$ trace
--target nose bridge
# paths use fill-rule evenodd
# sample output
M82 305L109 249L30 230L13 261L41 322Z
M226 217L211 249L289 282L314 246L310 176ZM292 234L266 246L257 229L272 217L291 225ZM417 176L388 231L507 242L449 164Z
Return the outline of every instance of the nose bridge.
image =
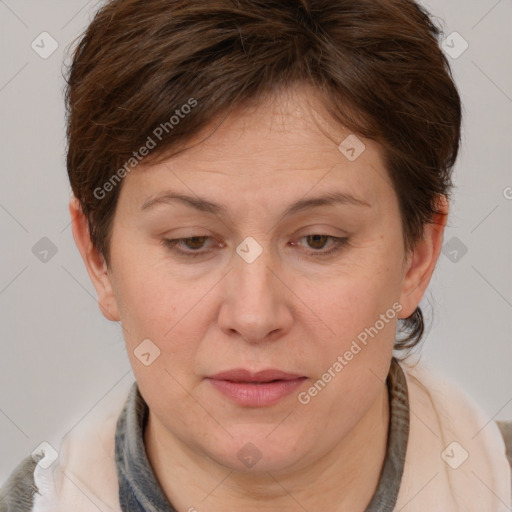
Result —
M274 278L270 269L272 265L272 257L270 248L268 244L264 246L251 237L247 237L239 245L236 249L236 254L234 260L233 277L235 284L234 290L237 295L237 300L240 300L240 293L244 298L245 305L251 304L260 308L265 305L270 305L273 299L272 287Z
M275 278L272 269L272 255L269 247L259 243L250 237L237 246L233 261L233 267L227 278L227 288L222 307L219 322L222 329L231 331L235 330L248 341L256 341L264 339L270 332L284 328L289 315L284 314L284 306L281 302L280 281Z

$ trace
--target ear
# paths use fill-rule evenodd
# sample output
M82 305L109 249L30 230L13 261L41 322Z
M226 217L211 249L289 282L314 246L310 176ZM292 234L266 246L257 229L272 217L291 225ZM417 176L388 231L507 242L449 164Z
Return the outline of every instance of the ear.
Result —
M438 198L437 208L440 213L435 215L431 223L425 226L423 239L417 242L413 251L408 255L404 270L404 277L401 288L400 302L403 308L400 312L399 318L406 318L412 315L419 304L430 281L442 248L444 229L447 222L449 205L446 196L440 195Z
M72 221L72 231L75 242L85 264L88 273L97 293L99 307L103 314L108 320L115 321L119 321L120 319L118 310L108 268L103 256L92 243L89 230L87 219L76 197L72 197L69 205L69 209Z

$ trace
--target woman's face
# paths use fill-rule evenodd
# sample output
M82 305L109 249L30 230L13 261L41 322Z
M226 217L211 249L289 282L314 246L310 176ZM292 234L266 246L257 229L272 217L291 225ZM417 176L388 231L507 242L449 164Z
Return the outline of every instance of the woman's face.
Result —
M100 291L100 300L123 325L130 362L157 432L195 453L232 468L276 471L302 466L327 454L354 429L382 391L392 355L397 318L411 315L419 299L409 292L398 203L376 144L364 139L365 151L350 138L342 151L337 147L351 133L318 116L314 120L311 105L321 109L311 90L306 97L299 89L253 108L228 116L212 135L213 126L203 132L186 151L160 164L137 167L124 178L113 224L109 281L113 291ZM236 372L213 379L218 373L244 369L247 373ZM272 373L253 375L269 368L291 375ZM170 196L178 194L191 198L183 201ZM168 239L188 239L173 245Z

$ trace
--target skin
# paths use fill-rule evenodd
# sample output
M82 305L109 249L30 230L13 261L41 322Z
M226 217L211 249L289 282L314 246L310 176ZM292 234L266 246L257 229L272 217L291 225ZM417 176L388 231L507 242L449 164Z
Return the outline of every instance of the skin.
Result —
M97 293L100 307L107 318L122 323L131 364L141 392L151 411L144 436L148 457L165 494L179 511L243 510L248 511L344 510L363 511L375 491L385 454L389 415L386 379L392 355L397 319L393 319L305 406L298 401L298 393L309 389L346 350L361 331L371 326L397 301L401 306L400 317L411 316L423 296L440 253L448 209L445 199L441 205L443 213L426 227L424 239L417 243L413 253L404 254L398 202L376 143L361 138L367 149L352 163L338 149L339 143L351 133L325 116L315 91L304 87L278 93L255 106L233 112L219 125L209 126L190 143L188 149L156 165L140 165L124 178L113 223L110 269L90 241L86 221L75 199L70 202L74 237ZM262 369L276 368L308 377L297 391L271 406L256 408L238 406L217 391L205 377L232 368ZM226 207L225 216L202 212L176 201L162 202L144 210L140 209L147 199L167 190L198 196ZM311 208L283 218L282 213L291 202L333 191L349 192L370 205L334 204ZM163 238L186 238L196 236L213 237L179 247L185 251L212 249L208 254L193 259L178 255L162 245ZM160 356L149 366L142 365L133 350L148 337L160 349ZM234 250L248 236L255 238L263 252L253 263L247 263ZM334 241L307 238L314 233L349 238L339 251L320 259L313 254L333 248ZM250 441L261 452L261 459L249 469L236 455Z

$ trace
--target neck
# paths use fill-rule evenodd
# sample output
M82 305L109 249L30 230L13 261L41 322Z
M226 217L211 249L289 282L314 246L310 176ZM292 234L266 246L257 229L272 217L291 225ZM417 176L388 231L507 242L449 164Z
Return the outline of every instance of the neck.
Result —
M166 430L150 412L144 436L147 455L154 472L166 496L178 511L195 511L194 507L203 512L242 510L249 512L295 512L301 508L308 510L318 510L363 512L370 501L377 487L386 452L389 417L388 388L384 385L377 398L367 412L349 433L324 457L305 468L292 472L279 472L242 473L231 470L188 448Z

